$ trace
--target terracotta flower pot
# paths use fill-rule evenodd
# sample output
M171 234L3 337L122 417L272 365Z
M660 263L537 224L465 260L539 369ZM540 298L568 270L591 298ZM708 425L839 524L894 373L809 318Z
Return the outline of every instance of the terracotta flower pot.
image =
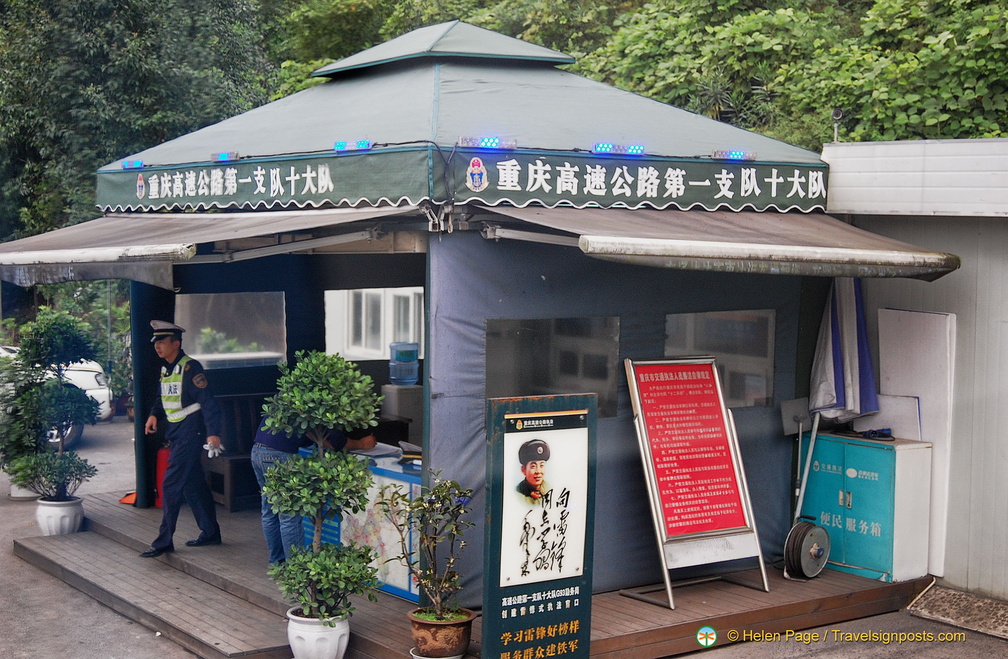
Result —
M473 611L466 609L461 609L466 615L464 619L452 621L432 621L418 618L415 614L422 609L414 609L407 614L411 624L411 628L416 654L425 657L442 659L462 656L467 652L471 637L471 627L476 615Z

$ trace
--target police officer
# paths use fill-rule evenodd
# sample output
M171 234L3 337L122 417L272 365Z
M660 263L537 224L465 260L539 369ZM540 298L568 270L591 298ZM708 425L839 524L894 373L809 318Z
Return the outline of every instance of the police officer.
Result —
M524 497L526 502L533 505L540 502L550 489L545 479L546 462L550 457L550 450L548 444L540 439L534 439L524 443L519 449L518 456L524 478L515 489Z
M190 547L221 544L221 536L211 492L206 482L201 462L201 454L205 444L220 449L221 411L212 394L201 364L184 354L181 348L183 328L165 321L155 320L150 323L154 331L151 341L158 356L165 362L160 374L160 393L153 405L145 425L145 434L153 434L163 424L170 451L162 486L163 515L158 536L140 556L150 558L174 551L173 536L183 500L189 504L201 533L197 538L185 542Z

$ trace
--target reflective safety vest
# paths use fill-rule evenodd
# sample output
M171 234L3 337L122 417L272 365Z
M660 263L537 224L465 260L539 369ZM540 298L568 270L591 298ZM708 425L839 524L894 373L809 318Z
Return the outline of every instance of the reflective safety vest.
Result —
M162 405L168 421L174 423L178 423L185 419L188 415L201 409L201 405L198 402L182 408L182 393L183 373L186 365L190 360L190 356L184 355L169 374L166 367L162 367L160 384Z

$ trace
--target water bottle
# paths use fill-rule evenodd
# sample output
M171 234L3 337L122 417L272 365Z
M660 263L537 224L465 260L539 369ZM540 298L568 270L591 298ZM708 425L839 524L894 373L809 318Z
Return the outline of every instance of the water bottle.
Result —
M419 344L414 342L396 342L390 344L390 360L389 364L390 374L390 383L396 385L415 385L418 381L418 360Z

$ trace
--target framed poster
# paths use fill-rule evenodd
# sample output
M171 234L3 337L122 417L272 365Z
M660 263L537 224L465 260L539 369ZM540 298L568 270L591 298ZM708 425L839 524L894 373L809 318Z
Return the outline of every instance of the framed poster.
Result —
M485 528L483 642L483 656L589 656L595 458L594 439L597 405L595 394L527 397L488 400L487 517Z
M731 414L725 403L713 357L697 357L644 362L626 360L625 364L657 538L661 549L669 606L673 607L669 570L742 558L758 557L765 590L769 591Z

